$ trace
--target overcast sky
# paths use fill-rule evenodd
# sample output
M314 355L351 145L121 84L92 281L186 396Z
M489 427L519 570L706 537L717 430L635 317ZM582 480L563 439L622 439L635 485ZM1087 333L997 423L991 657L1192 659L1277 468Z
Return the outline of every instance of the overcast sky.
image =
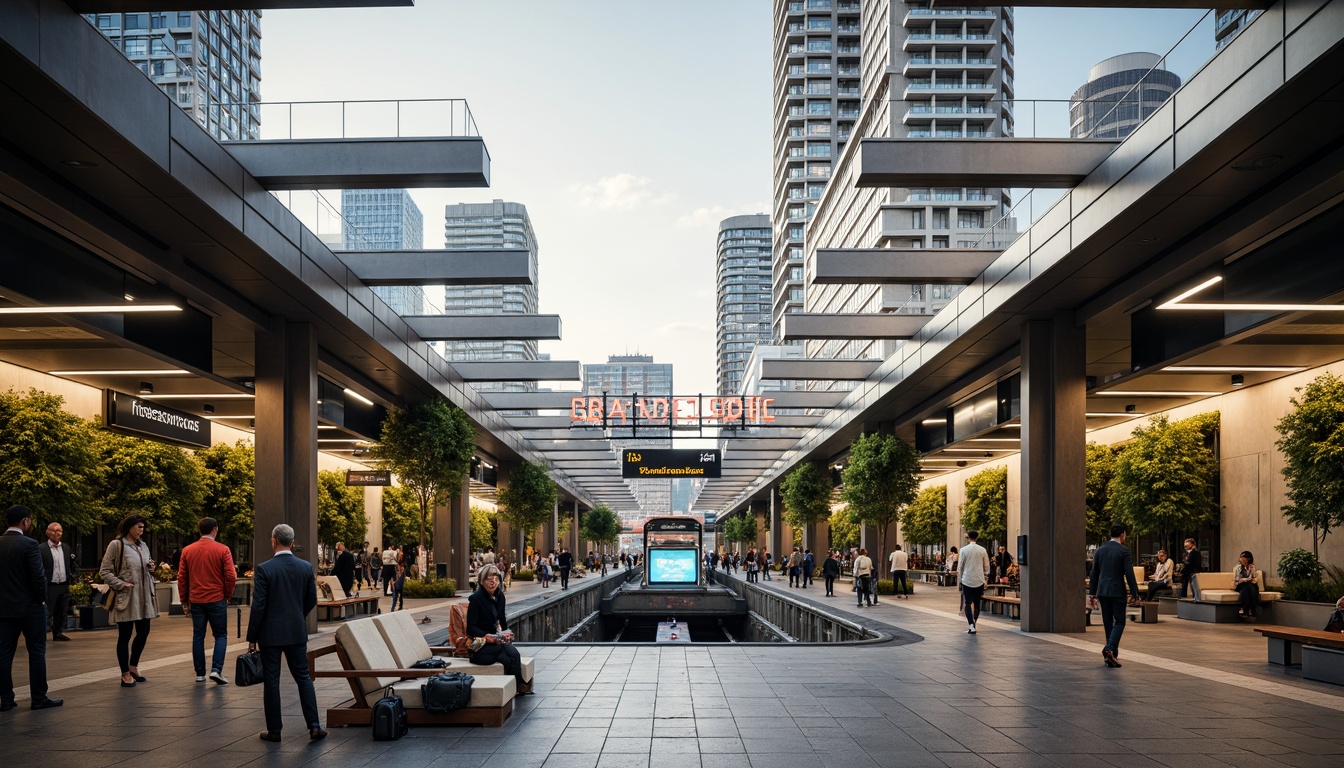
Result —
M595 0L561 3L550 0L417 0L417 8L266 12L262 24L262 90L264 101L465 98L491 156L491 188L412 191L424 214L426 247L443 247L443 205L501 199L526 204L539 240L541 312L561 314L565 339L540 346L555 358L601 363L608 355L639 351L674 365L677 393L713 392L716 385L714 252L718 221L730 215L770 212L772 120L771 3L767 0L686 0L674 4L639 0ZM1100 59L1129 51L1167 52L1203 14L1197 11L1068 10L1019 9L1016 19L1016 79L1018 99L1067 99ZM1213 52L1211 25L1207 19L1181 47L1170 68L1186 78Z

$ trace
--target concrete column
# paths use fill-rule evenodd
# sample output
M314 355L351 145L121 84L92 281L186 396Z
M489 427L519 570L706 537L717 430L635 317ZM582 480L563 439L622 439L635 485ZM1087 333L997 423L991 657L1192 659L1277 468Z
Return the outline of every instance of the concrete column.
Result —
M876 563L880 546L880 536L877 526L869 524L860 524L859 547L867 550L870 557L872 557Z
M750 502L748 513L755 518L757 535L755 542L755 547L759 550L763 548L768 548L768 535L764 528L769 515L769 502L764 500L758 500Z
M315 564L318 542L317 519L317 368L318 348L315 330L309 323L292 323L277 319L271 330L256 333L255 424L254 442L256 454L254 560L259 562L269 559L271 530L279 523L287 523L295 529L294 554ZM308 631L316 632L316 611L308 615Z
M448 503L434 505L431 510L430 526L433 556L426 561L427 573L433 578L437 572L437 562L449 563L452 549L452 520L451 509Z
M1026 559L1021 565L1021 628L1031 632L1078 632L1084 630L1085 571L1085 329L1079 326L1072 312L1057 312L1050 319L1026 321L1022 326L1021 363L1022 442L1021 447L1021 533L1027 536ZM1009 547L1015 549L1016 541L1009 531Z
M469 566L471 553L470 538L470 484L464 479L458 493L453 495L449 501L449 535L443 540L450 546L446 558L440 557L440 561L449 563L449 576L457 580L460 590L466 590L469 580Z
M777 489L771 488L768 503L768 511L770 523L770 530L768 536L769 550L777 563L781 555L785 550L784 525L782 519L782 505L779 499ZM788 550L791 550L791 542Z
M383 486L364 486L364 510L368 524L366 539L369 543L369 554L374 546L382 549L382 508ZM377 567L381 567L380 562Z
M566 512L570 519L570 527L565 539L565 545L572 552L577 552L579 543L580 507L579 501L576 499L571 502L571 505Z

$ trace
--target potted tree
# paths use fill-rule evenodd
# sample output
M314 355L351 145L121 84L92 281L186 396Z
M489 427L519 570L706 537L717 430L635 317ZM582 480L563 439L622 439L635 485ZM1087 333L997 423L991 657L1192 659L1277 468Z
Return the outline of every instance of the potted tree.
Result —
M842 473L842 497L856 522L876 526L880 545L872 557L881 572L887 571L887 537L890 526L900 520L903 512L916 499L919 489L919 456L913 447L894 436L874 433L860 436L851 446L848 463Z
M905 513L901 527L902 535L907 543L917 546L946 546L948 520L947 497L947 485L928 486L920 491ZM933 572L934 568L928 568L928 572Z

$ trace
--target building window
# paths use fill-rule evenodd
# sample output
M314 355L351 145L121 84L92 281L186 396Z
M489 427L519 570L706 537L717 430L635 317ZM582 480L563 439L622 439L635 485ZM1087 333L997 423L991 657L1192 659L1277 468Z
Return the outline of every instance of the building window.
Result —
M932 229L939 230L944 230L949 229L949 209L934 209L932 216Z
M984 211L959 211L958 216L958 226L961 228L971 228L978 229L984 227Z
M124 52L127 57L147 56L147 40L143 38L124 39Z

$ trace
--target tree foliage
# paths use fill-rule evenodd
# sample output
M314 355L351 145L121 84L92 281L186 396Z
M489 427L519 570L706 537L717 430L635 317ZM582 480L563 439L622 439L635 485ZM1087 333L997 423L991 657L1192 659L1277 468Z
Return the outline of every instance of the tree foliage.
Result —
M481 507L470 506L470 546L473 551L483 551L488 547L493 547L496 540L497 524L495 514Z
M1200 528L1218 523L1220 510L1215 494L1218 481L1218 463L1211 444L1219 420L1217 412L1172 422L1165 416L1154 416L1146 426L1134 429L1133 438L1116 457L1114 478L1110 481L1108 511L1134 534L1158 534L1164 543L1176 532L1194 532Z
M555 510L558 492L545 467L525 461L512 468L505 488L498 494L499 514L513 531L530 534L543 524L551 520Z
M899 521L907 506L915 500L919 489L919 455L912 446L894 436L874 433L860 436L851 446L848 463L842 474L843 487L842 496L853 518L860 523L877 526L879 538L879 550L875 559L881 563L886 555L888 528Z
M621 524L617 515L605 504L599 504L583 516L580 532L581 538L586 541L590 541L600 545L610 545L618 543L621 530Z
M203 468L204 496L201 514L217 519L222 540L245 541L252 539L255 517L255 450L250 444L240 440L233 445L222 443L198 451L196 455Z
M828 473L814 462L803 462L786 476L780 486L780 492L785 508L783 518L785 523L796 529L819 522L829 516L832 487Z
M97 499L102 463L94 426L91 422L63 411L63 397L30 389L26 396L11 390L0 395L0 491L7 504L20 504L28 507L34 515L34 523L42 528L52 521L60 521L67 530L67 539L74 540L71 530L91 534L106 518L107 512Z
M741 515L736 515L720 523L720 531L725 542L741 543L746 544L754 544L757 537L757 529L756 518L749 511Z
M1109 538L1111 519L1108 509L1110 484L1115 474L1117 452L1112 446L1089 442L1086 447L1085 470L1085 485L1086 533L1089 541L1096 543L1102 542Z
M344 542L349 549L357 549L367 535L368 524L364 508L364 495L362 487L351 487L346 485L343 473L329 470L318 471L318 538L321 543L332 546L337 542Z
M157 534L188 534L195 530L200 517L205 496L205 486L202 468L195 456L176 446L108 432L98 435L103 465L103 471L99 491L102 502L110 512L110 522L135 513L145 518L147 530Z
M830 534L830 542L831 548L839 550L848 547L858 545L860 537L860 525L853 520L848 510L841 510L832 514L828 519L828 526Z
M902 533L906 542L913 545L941 545L946 543L948 519L947 498L947 485L939 485L923 488L906 511L902 524Z
M1004 540L1007 532L1007 467L985 469L965 480L966 500L961 509L961 522L964 529L978 531L980 541Z
M1319 546L1332 529L1344 525L1344 379L1326 372L1296 391L1301 395L1290 400L1292 408L1275 426L1281 437L1275 444L1284 456L1285 462L1281 471L1286 481L1288 504L1281 508L1284 517L1296 527L1312 530L1314 555L1319 555Z
M397 476L400 484L415 492L419 508L419 543L427 549L430 542L426 530L430 511L436 504L444 503L449 495L458 492L469 469L474 450L475 430L465 412L442 399L414 404L407 409L390 411L383 422L380 442L370 453Z
M382 500L382 531L383 541L379 545L385 547L390 543L399 547L414 543L418 534L420 514L419 498L414 490L406 486L398 485L383 487ZM427 541L428 546L433 544L431 535Z

